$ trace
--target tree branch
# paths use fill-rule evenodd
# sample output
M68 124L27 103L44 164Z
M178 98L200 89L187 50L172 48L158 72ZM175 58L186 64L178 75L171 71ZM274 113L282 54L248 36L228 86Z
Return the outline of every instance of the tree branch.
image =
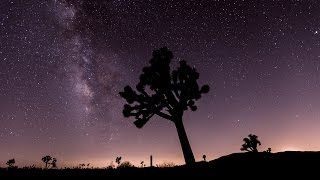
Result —
M177 83L172 84L174 85L173 91L172 89L174 95L178 100L179 102L180 98L180 95L178 91L177 84Z
M169 104L173 107L177 107L177 106L179 102L173 94L171 90L168 90L164 91L164 94Z
M160 112L156 112L154 113L161 117L167 119L171 121L173 121L173 120L172 116L169 115L165 113L158 111Z

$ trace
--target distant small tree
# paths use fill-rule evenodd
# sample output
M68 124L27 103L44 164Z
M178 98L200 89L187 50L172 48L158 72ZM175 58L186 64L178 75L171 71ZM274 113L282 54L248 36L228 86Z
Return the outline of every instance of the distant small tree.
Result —
M120 156L118 157L116 157L116 162L118 165L119 166L121 162L122 157Z
M206 160L206 155L203 155L202 157L205 162Z
M261 143L258 139L258 136L251 134L248 135L249 138L247 138L247 137L243 139L244 143L241 148L240 150L243 151L254 152L258 152L257 148L258 144L260 147Z
M141 163L141 167L145 167L146 165L145 166L144 161L141 161L140 165Z
M46 157L45 155L42 159L42 160L45 164L45 168L48 169L48 165L52 159L52 157L48 155Z
M51 164L51 168L53 169L57 168L57 164L55 163L57 163L57 159L55 158L53 158Z
M271 148L269 148L264 152L271 153Z
M6 166L7 164L9 168L13 168L15 163L15 159L11 159L7 161L6 164Z

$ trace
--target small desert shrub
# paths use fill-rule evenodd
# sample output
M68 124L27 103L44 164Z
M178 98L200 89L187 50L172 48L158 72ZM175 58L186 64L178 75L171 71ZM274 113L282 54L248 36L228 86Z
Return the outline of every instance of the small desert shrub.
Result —
M130 168L135 167L133 164L128 161L126 161L122 162L121 164L119 164L117 168Z
M164 162L161 164L157 164L156 167L163 168L169 167L173 167L176 165L172 162Z
M107 169L114 169L115 167L115 166L112 161L106 168Z

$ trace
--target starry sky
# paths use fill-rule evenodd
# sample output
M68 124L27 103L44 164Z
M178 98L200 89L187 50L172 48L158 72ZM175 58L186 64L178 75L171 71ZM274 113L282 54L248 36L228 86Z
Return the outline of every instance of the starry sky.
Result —
M242 139L250 133L258 135L261 142L260 150L265 150L270 146L274 152L289 150L320 150L320 70L320 3L316 0L197 0L79 0L1 0L0 7L0 167L4 167L7 159L16 158L16 165L22 166L35 164L42 167L41 159L45 154L58 158L58 166L75 166L81 163L90 163L95 167L106 167L118 156L137 165L142 161L149 162L149 156L153 154L154 164L166 162L184 163L183 155L174 125L166 120L156 117L141 129L134 127L133 119L123 118L122 107L125 102L117 93L126 85L136 86L141 69L148 64L153 50L166 46L174 53L173 69L180 60L185 60L197 69L200 74L199 84L208 84L212 89L197 102L198 108L197 112L185 112L184 117L185 127L197 161L201 160L204 153L209 160L240 151Z

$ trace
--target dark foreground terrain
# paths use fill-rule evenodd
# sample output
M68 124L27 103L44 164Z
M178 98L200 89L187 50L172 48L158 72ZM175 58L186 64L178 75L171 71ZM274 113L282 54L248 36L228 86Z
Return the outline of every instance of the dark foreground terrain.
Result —
M164 168L148 167L150 168L135 168L113 169L56 169L52 170L30 169L0 169L0 179L5 176L20 177L19 179L30 177L34 178L54 178L65 177L81 179L113 179L117 178L146 179L161 179L166 178L187 179L199 177L209 177L217 179L224 179L228 178L237 179L277 179L281 177L288 179L289 177L307 179L320 179L320 152L290 152L268 153L262 152L260 153L237 153L226 156L224 156L209 162L198 162L193 166L189 167L183 166Z

